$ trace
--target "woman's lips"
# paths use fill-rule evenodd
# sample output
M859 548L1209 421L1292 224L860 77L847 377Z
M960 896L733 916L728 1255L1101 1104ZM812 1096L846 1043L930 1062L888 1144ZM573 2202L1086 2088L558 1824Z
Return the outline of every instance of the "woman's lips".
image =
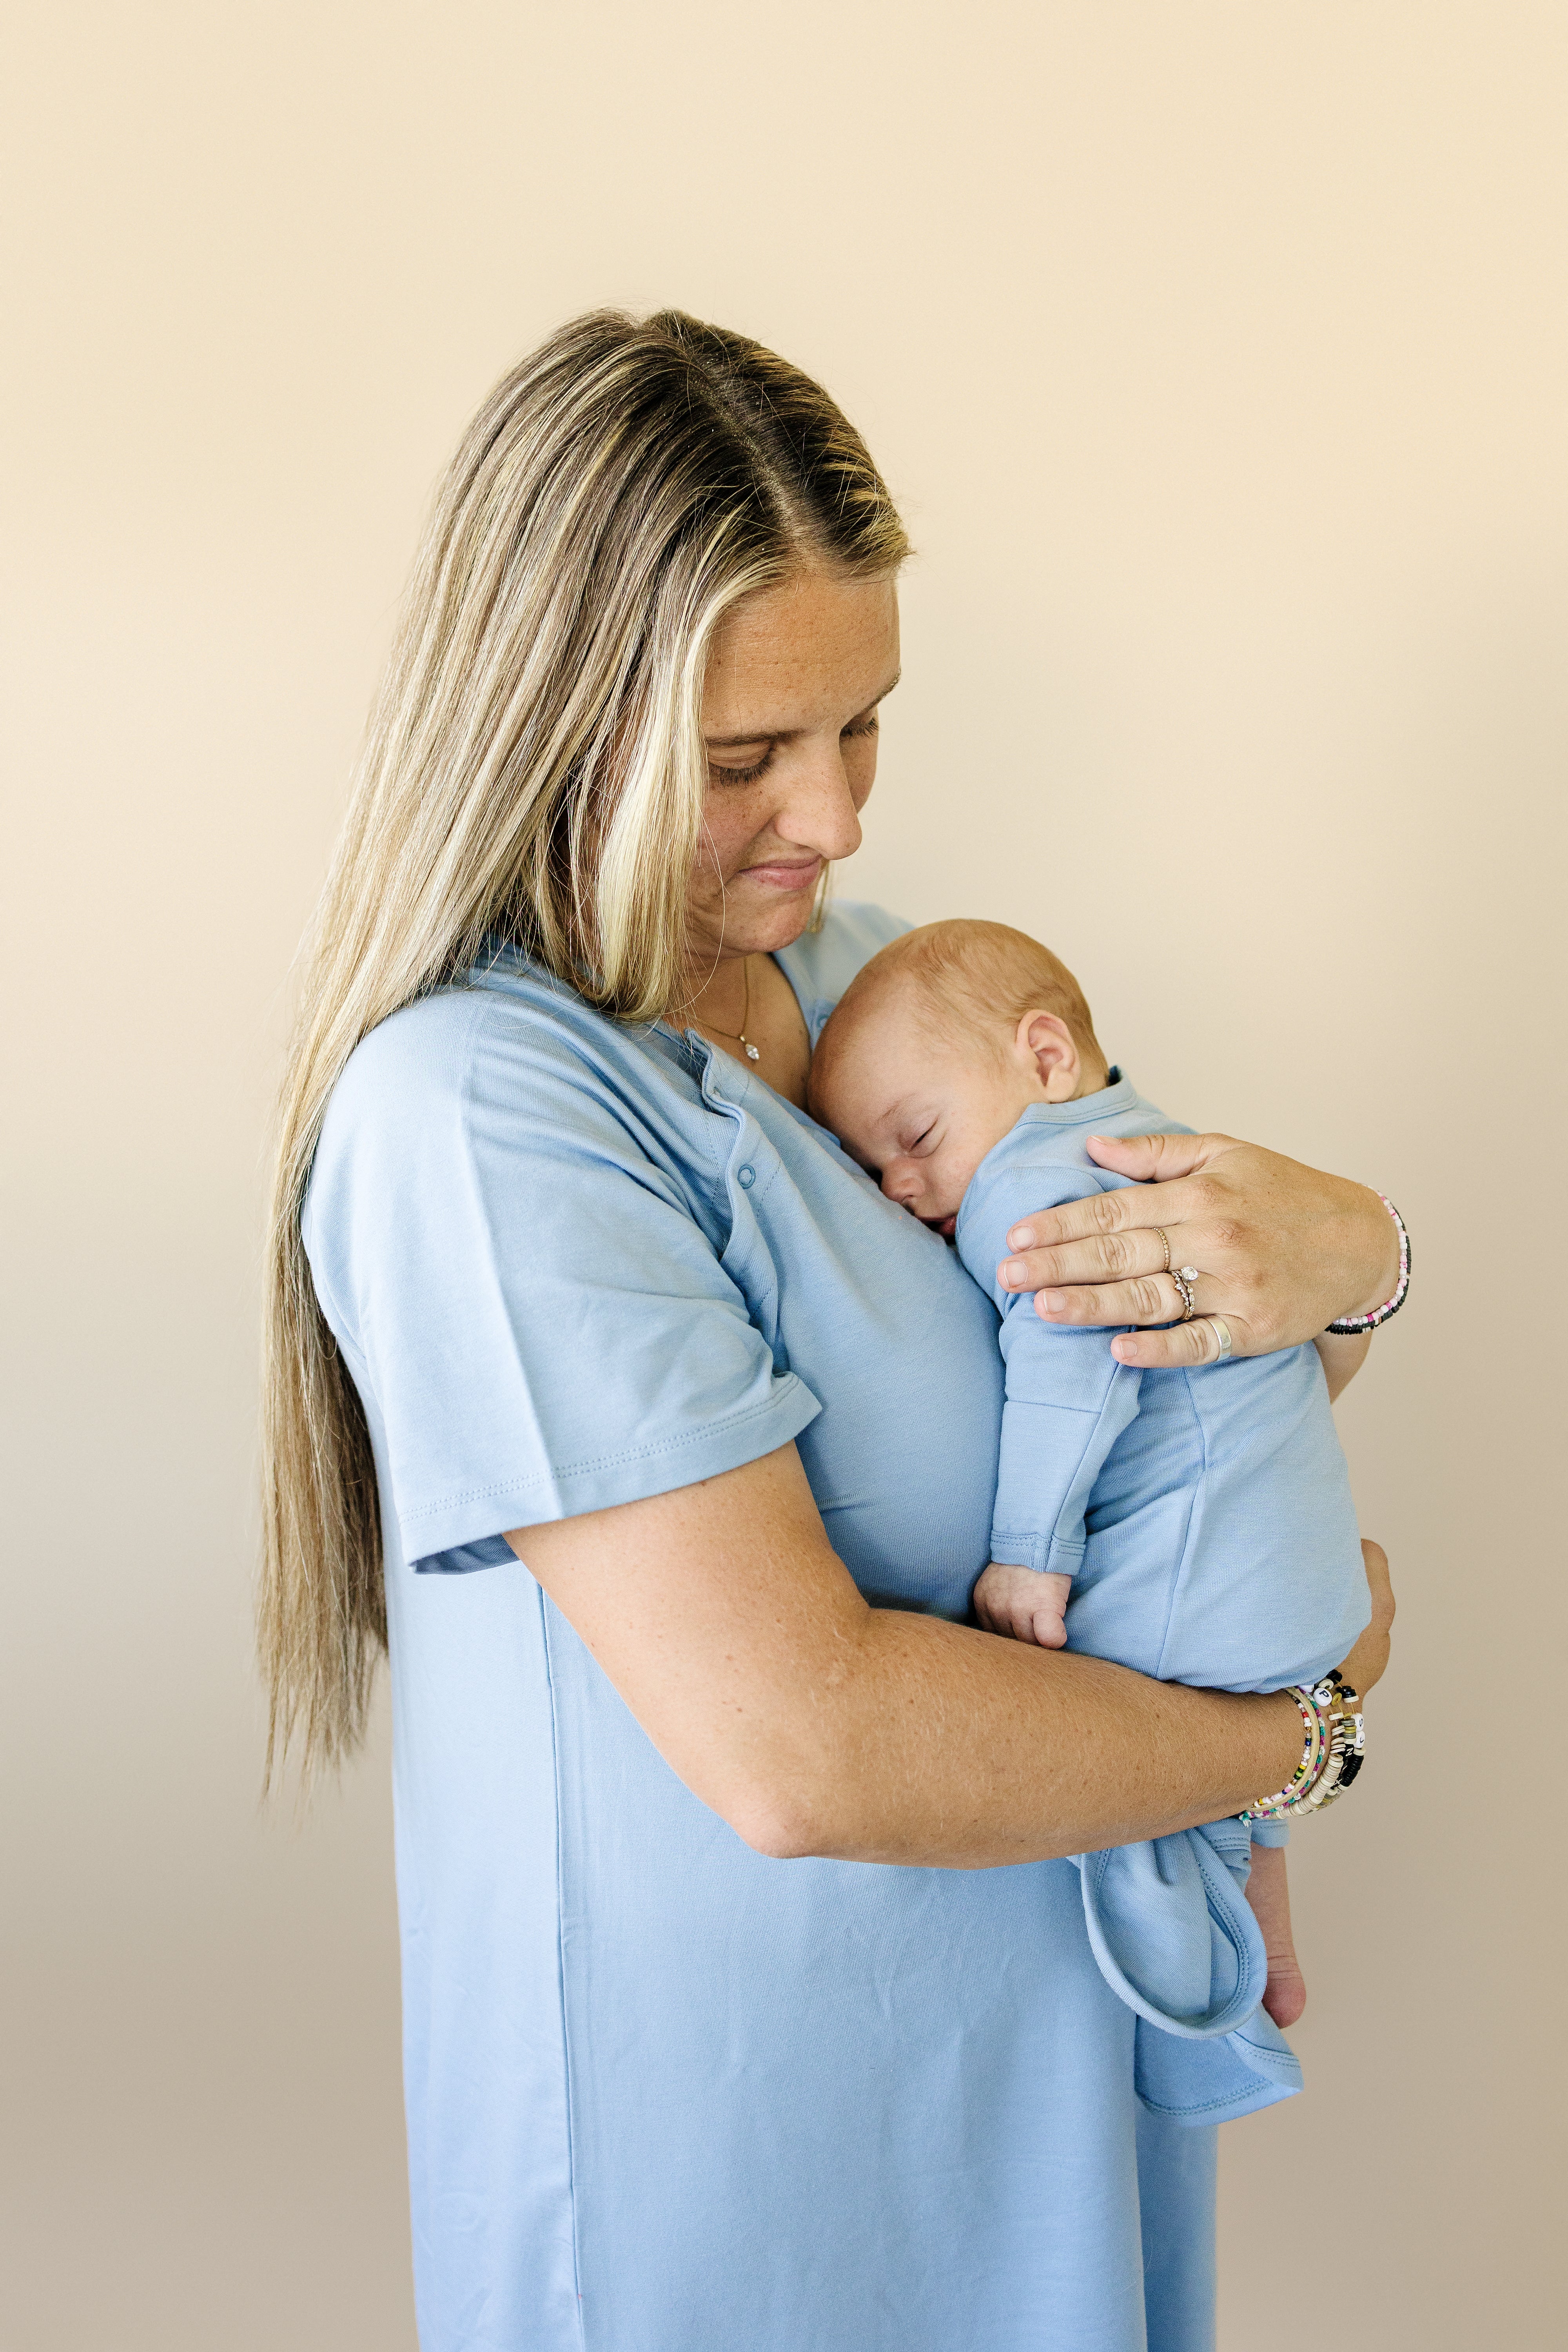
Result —
M820 857L806 860L788 862L783 861L763 862L742 869L736 879L752 879L765 887L789 892L814 887L822 866Z

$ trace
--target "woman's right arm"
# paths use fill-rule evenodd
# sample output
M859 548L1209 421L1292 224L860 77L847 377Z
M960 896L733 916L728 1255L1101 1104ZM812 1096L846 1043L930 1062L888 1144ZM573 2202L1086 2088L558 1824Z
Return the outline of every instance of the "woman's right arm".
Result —
M793 1444L734 1471L661 1496L511 1532L508 1540L583 1639L672 1769L755 1850L781 1858L816 1856L910 1865L973 1868L1023 1863L1150 1838L1233 1813L1288 1780L1300 1758L1300 1717L1288 1695L1235 1696L1158 1683L1098 1659L1032 1648L931 1617L868 1606L831 1547ZM1383 1672L1393 1608L1382 1553L1367 1546L1374 1621L1347 1665L1363 1691Z

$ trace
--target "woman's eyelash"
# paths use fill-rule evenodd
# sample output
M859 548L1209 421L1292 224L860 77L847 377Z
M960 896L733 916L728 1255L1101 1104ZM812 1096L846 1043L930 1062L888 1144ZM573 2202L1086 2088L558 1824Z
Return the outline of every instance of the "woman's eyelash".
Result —
M727 766L716 761L709 762L712 774L727 783L748 784L760 779L772 763L775 746L771 746L758 761L747 767ZM879 730L879 716L874 712L868 719L847 726L842 732L847 737L861 737L875 734Z
M715 761L710 763L712 773L726 782L749 783L757 780L764 773L773 761L774 747L771 746L758 761L748 767L741 768L722 765Z

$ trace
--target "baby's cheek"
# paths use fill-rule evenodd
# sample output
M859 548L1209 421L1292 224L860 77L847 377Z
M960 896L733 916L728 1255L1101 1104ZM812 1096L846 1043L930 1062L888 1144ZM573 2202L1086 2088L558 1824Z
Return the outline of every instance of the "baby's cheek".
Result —
M955 1213L973 1176L973 1169L966 1156L955 1154L943 1161L937 1171L932 1188L933 1205L928 1213L944 1215Z

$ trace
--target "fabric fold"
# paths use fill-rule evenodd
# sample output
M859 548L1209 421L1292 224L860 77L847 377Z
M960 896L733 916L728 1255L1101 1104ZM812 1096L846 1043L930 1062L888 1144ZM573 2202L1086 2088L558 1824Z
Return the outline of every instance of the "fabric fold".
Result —
M1267 1981L1267 1956L1260 1929L1246 1895L1251 1842L1248 1823L1234 1817L1152 1841L1077 1855L1089 1944L1105 1981L1136 2015L1136 2080L1139 2096L1155 2111L1194 2124L1227 2119L1292 2095L1303 2086L1300 2066L1284 2036L1260 2006Z

